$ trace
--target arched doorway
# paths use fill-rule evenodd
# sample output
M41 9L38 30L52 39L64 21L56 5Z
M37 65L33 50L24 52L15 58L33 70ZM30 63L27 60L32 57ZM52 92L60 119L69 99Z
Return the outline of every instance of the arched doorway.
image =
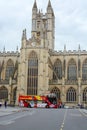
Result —
M86 87L83 92L83 102L87 103L87 87Z
M0 99L6 99L4 100L8 99L8 91L6 87L2 86L0 89Z
M54 87L51 91L51 93L55 93L57 97L57 99L60 99L60 90L56 87Z
M66 95L66 101L69 102L75 102L76 100L76 90L72 87L70 87L67 92Z

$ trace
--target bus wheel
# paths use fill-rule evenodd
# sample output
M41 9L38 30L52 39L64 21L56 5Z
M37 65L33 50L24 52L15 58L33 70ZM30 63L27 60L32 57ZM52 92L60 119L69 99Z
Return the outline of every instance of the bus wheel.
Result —
M28 107L31 108L31 107L30 103Z

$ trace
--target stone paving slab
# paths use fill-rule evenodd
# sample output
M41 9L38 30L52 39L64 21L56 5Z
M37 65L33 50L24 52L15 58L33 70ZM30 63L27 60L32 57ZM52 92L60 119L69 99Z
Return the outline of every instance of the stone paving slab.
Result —
M8 105L6 109L3 105L1 108L0 106L0 117L3 116L11 114L16 112L23 111L30 111L30 109L29 108L25 108L15 107L9 107ZM87 109L79 109L83 112L85 112L83 113L87 115Z
M83 111L86 115L87 114L87 110L85 109L83 109Z
M17 112L21 110L21 108L17 107L10 107L4 108L6 107L1 107L0 110L0 116L3 116L11 114L15 112Z

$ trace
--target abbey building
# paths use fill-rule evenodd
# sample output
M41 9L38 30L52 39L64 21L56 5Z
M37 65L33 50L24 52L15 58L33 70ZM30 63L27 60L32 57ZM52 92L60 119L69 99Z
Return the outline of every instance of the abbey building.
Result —
M79 45L78 50L71 51L67 51L65 46L63 51L58 51L58 52L54 50L55 38L55 16L50 0L48 2L46 12L44 15L42 11L38 10L37 4L36 0L35 1L32 10L32 22L31 39L27 38L26 31L26 29L23 30L20 52L16 51L17 52L6 52L4 49L3 52L0 52L0 100L3 100L8 99L9 104L13 103L18 104L18 97L20 94L25 95L42 95L46 93L52 92L56 94L58 99L61 99L63 103L72 104L83 104L87 103L87 51L82 51Z

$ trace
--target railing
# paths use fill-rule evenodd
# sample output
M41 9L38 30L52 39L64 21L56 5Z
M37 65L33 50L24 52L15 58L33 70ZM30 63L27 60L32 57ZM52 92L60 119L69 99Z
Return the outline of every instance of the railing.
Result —
M3 80L0 80L0 85L5 85L3 84L7 85L6 84L8 85L9 84L9 80L5 80L7 79ZM12 83L15 84L18 82L16 80L12 80Z
M78 83L78 81L76 80L65 80L65 85L77 85Z
M59 80L55 80L51 79L53 80L49 80L49 85L62 85L63 83L63 81L58 79ZM78 80L64 80L64 84L67 85L78 85ZM82 80L81 83L81 85L87 85L87 80Z
M5 83L5 85L8 84L9 84L9 80L0 80L0 84L4 85Z
M49 80L49 84L52 85L61 84L62 86L62 80L55 80L51 79L53 80Z
M86 85L87 84L87 80L82 80L81 84L84 85Z
M53 84L57 85L56 84L61 85L63 84L63 81L58 79L59 80L55 80L51 79L53 80L49 80L49 84L51 85L55 85ZM78 83L78 81L76 80L65 80L64 84L66 85L77 85Z

